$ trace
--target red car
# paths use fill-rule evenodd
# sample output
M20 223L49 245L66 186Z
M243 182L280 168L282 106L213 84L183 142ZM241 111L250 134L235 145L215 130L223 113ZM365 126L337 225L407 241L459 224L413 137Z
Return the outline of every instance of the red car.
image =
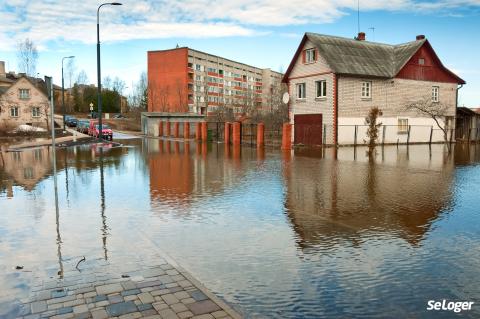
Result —
M99 138L100 133L98 121L90 121L90 125L88 130L88 134L94 137ZM102 124L102 137L105 139L112 140L113 138L113 132L111 128L106 124Z

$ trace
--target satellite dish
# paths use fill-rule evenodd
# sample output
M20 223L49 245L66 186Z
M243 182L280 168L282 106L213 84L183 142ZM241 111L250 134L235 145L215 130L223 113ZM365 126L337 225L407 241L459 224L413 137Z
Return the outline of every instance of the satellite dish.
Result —
M290 100L290 96L288 92L285 92L282 97L282 100L284 104L288 104L289 100Z

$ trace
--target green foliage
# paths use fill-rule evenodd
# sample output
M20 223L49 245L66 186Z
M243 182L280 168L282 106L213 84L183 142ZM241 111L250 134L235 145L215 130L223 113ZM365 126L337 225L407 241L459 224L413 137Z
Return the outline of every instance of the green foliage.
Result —
M368 145L369 147L368 154L371 155L374 153L374 149L376 144L376 142L379 136L379 129L382 124L383 123L377 123L378 116L382 116L382 113L378 107L372 107L369 112L367 117L365 119L365 124L368 125L367 133L366 133L368 140Z

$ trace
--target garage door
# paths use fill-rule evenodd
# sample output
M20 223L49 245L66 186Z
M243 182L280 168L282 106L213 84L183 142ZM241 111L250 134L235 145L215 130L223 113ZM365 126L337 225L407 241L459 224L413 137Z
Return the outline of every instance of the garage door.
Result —
M322 114L302 114L300 115L294 115L294 144L315 145L322 145Z

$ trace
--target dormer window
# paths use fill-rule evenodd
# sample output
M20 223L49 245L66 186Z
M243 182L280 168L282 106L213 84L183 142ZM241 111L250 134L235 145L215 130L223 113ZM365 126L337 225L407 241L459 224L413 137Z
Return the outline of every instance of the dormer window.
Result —
M305 62L308 63L312 63L316 61L316 52L315 48L311 48L313 49L309 49L305 50Z
M30 97L30 90L28 89L19 89L19 98L22 99L29 99Z
M420 65L424 65L425 63L425 59L423 58L419 58L418 63Z

